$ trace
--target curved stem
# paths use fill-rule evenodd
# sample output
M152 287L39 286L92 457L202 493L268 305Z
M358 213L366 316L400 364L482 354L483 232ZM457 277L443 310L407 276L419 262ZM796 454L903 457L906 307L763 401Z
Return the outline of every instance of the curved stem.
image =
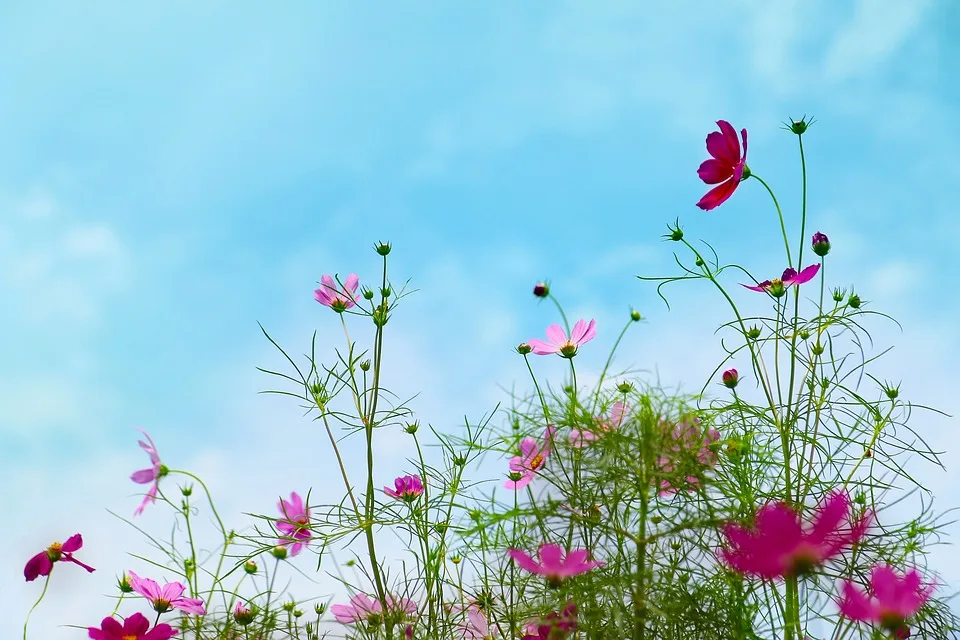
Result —
M772 199L776 208L780 222L784 243L787 255L788 266L793 267L790 248L783 215L777 199L769 185L761 178L755 174L751 174L751 177L756 179L765 187Z
M27 640L27 630L30 618L33 612L43 599L47 591L50 579L50 574L48 573L45 580L43 589L39 597L28 612L24 625L23 632L23 640Z

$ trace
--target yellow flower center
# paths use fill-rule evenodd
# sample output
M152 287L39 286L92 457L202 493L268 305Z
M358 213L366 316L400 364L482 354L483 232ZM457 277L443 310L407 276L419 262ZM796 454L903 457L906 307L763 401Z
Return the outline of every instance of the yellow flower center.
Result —
M531 470L536 471L544 464L545 460L544 456L542 454L538 454L531 460L530 465Z

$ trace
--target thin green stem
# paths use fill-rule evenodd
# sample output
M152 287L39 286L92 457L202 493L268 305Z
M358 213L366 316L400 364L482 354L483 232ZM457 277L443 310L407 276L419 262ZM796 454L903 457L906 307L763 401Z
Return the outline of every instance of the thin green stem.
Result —
M30 609L27 614L23 629L23 640L27 640L27 631L29 622L33 612L43 599L47 591L50 580L50 573L47 573L42 591L39 597Z
M761 178L755 174L751 173L751 177L756 179L764 186L774 202L778 215L787 256L788 266L791 267L793 266L787 233L786 231L784 218L779 204L775 195L769 185Z

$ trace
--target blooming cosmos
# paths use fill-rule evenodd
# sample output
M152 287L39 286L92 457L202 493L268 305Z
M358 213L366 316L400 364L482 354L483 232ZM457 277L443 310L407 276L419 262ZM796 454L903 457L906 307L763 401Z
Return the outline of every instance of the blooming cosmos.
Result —
M33 581L39 576L48 576L51 572L55 562L64 561L74 563L91 573L96 570L74 558L72 554L80 549L83 543L79 533L70 537L63 543L55 542L46 549L31 557L25 565L24 574L26 581Z
M289 501L281 499L278 503L278 509L284 518L276 521L276 528L286 536L278 541L280 546L290 545L289 551L291 556L296 556L311 540L312 534L309 528L310 518L310 512L297 492L291 492Z
M169 611L173 608L181 610L190 615L204 615L205 611L202 600L183 596L186 586L178 582L168 583L161 587L154 580L140 577L132 571L128 571L130 583L134 591L150 601L155 611L162 613Z
M394 498L409 501L414 500L424 493L424 488L421 478L416 475L409 475L396 478L394 482L394 490L388 487L384 487L384 493Z
M745 173L749 176L749 171L746 166L747 144L747 130L742 128L743 150L741 157L740 141L735 130L729 122L720 119L717 123L720 132L711 132L706 139L707 150L712 157L702 163L698 169L699 178L707 184L717 185L701 198L697 206L706 211L712 210L722 204L734 193Z
M703 432L698 416L684 418L676 423L662 422L663 438L662 447L656 463L657 470L660 476L660 496L671 494L682 488L692 491L699 483L699 477L692 472L714 467L717 462L717 455L712 445L720 439L720 433L712 427Z
M543 576L552 584L559 585L564 579L588 572L597 567L603 566L604 562L588 560L590 553L588 549L578 549L565 553L563 547L549 543L540 544L538 551L539 563L523 551L518 549L509 549L508 554L517 564L521 568L531 573Z
M577 608L573 601L569 599L561 612L551 612L540 618L529 621L525 626L526 635L521 640L563 640L571 636L577 629Z
M544 465L553 448L553 438L556 428L549 424L544 433L542 446L534 437L525 437L520 443L521 456L514 456L508 465L511 471L511 477L505 482L505 487L509 489L518 490L526 486L531 482L535 475Z
M618 401L613 404L608 418L601 416L595 417L596 427L594 430L578 429L571 429L569 437L571 446L578 447L586 446L590 442L597 440L600 436L608 432L616 430L621 426L625 415L629 409L629 405L621 401Z
M787 268L779 279L767 280L761 282L757 285L740 284L746 288L755 291L762 291L767 292L776 297L781 297L789 287L802 284L808 282L816 276L820 268L820 264L813 264L798 272L792 268Z
M577 352L578 348L596 336L595 320L586 321L582 319L576 322L569 337L561 326L557 324L553 324L547 327L546 331L547 341L532 339L527 341L535 355L546 355L558 353L565 358L572 358Z
M153 629L149 629L150 624L147 618L138 612L127 617L122 624L112 617L103 618L100 628L88 627L88 637L93 640L168 640L179 633L166 623L157 624Z
M756 576L765 579L774 579L789 575L797 575L807 572L836 556L846 548L863 539L871 519L871 513L866 513L856 521L852 521L850 500L845 492L837 491L830 494L819 506L809 526L804 526L798 513L782 502L766 505L758 510L753 528L745 528L736 524L727 524L724 529L728 545L721 552L721 556L731 568L743 574Z
M471 604L465 611L465 619L456 625L460 636L467 640L489 640L492 636L488 620L484 614L476 604Z
M331 308L339 313L354 306L358 299L356 294L359 284L359 278L356 274L350 273L344 282L342 287L338 286L331 275L322 275L320 288L314 290L314 297L316 301L323 305Z
M902 637L910 636L904 622L917 612L929 598L934 588L933 585L922 586L920 574L914 569L910 569L902 576L890 565L878 565L871 570L870 596L849 580L844 581L842 587L843 598L838 602L841 613L850 620L876 624L892 632L907 631Z
M348 604L336 604L331 607L331 611L337 621L343 624L355 624L362 621L366 621L372 624L379 624L382 620L383 608L379 600L366 594L361 593L352 597ZM387 593L386 600L388 613L395 613L402 617L416 613L417 607L414 602L406 598L397 598Z
M155 445L149 435L141 429L141 433L143 434L147 441L138 440L138 445L149 455L151 466L148 468L134 472L131 476L131 480L139 484L151 484L142 502L134 513L135 516L141 514L148 503L155 502L158 491L159 480L168 473L167 469L161 462Z

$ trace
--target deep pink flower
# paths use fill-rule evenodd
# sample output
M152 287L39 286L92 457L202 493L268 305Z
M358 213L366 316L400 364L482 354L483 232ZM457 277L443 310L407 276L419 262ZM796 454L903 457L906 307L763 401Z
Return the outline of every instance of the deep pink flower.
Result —
M723 530L729 545L721 551L721 556L731 568L743 574L756 576L765 579L774 579L789 575L798 575L817 567L863 539L872 517L869 511L856 521L851 521L851 505L848 495L840 490L830 494L817 509L816 514L809 526L804 527L799 514L784 503L767 504L757 512L754 527L746 528L736 524L727 524Z
M350 273L340 288L331 275L322 275L320 288L314 290L314 297L317 302L336 311L341 312L354 306L358 300L357 293L359 278L356 274Z
M488 620L485 615L476 604L471 604L465 611L465 619L456 625L460 636L467 640L490 640L492 635Z
M521 640L564 640L572 635L577 629L577 609L574 601L568 600L562 612L551 612L541 618L529 621L525 626L526 635Z
M424 493L424 487L421 478L416 475L409 475L396 478L394 484L394 490L388 487L384 487L384 493L394 498L408 501L412 501Z
M608 419L601 416L595 416L596 427L592 430L571 429L569 437L571 446L578 447L582 447L598 439L604 434L618 429L622 424L624 417L629 410L629 405L621 401L618 401L613 404Z
M205 611L202 599L183 597L186 586L178 582L168 583L161 587L154 580L140 577L132 571L128 571L131 586L135 592L147 598L158 613L163 613L174 608L179 609L190 615L204 615Z
M838 602L841 613L850 620L876 624L894 633L906 629L906 620L915 615L934 591L934 585L923 586L920 574L914 569L910 569L902 577L890 565L879 565L872 568L869 595L858 587L851 581L845 580L842 585L843 598Z
M543 576L552 584L560 584L564 579L588 572L597 567L603 566L604 562L588 560L590 553L588 549L578 549L565 553L563 547L555 544L543 543L538 550L539 563L523 551L518 549L509 549L508 554L517 564L521 568L531 573Z
M131 480L139 484L151 484L142 502L133 514L136 515L141 515L148 503L155 502L158 490L159 480L168 473L167 469L161 462L156 447L148 434L141 429L137 429L143 434L147 441L138 440L138 444L148 455L150 459L151 467L134 472L131 476Z
M716 208L728 199L734 192L743 178L745 171L749 176L749 171L746 167L747 143L747 130L742 128L743 150L742 157L740 143L736 131L729 122L722 120L717 121L720 131L711 132L706 139L707 150L712 157L701 164L697 173L704 183L717 185L701 198L697 206L706 211Z
M536 474L544 465L553 448L553 440L556 428L550 424L544 432L542 447L534 437L525 437L520 444L521 455L513 457L509 464L512 477L505 482L505 487L509 489L518 490L528 485L533 479Z
M348 604L336 604L331 607L331 611L337 621L343 624L354 624L363 621L376 625L381 624L383 617L383 608L379 600L363 593L353 596ZM417 609L416 603L406 598L397 599L390 594L386 594L387 613L396 615L400 620L416 613Z
M291 556L296 556L311 540L312 534L309 528L310 520L310 512L297 492L291 492L289 501L281 499L278 503L278 509L284 518L276 521L276 527L285 537L279 540L278 544L282 546L290 545L289 551Z
M776 297L782 296L787 288L808 282L816 276L820 268L820 264L812 264L802 270L798 273L794 268L787 268L779 279L766 280L756 285L749 285L741 283L741 285L750 290L767 292Z
M548 341L536 339L531 339L527 342L532 348L534 355L546 355L558 353L564 358L572 358L577 352L578 348L596 336L595 320L586 321L582 319L576 322L568 338L563 328L557 324L553 324L547 327L546 334Z
M657 459L657 469L661 477L659 483L661 495L669 495L681 489L692 491L700 484L699 477L689 471L698 471L716 466L717 455L712 446L720 437L719 432L712 428L703 431L697 416L683 418L675 424L667 421L661 423L664 439L661 452ZM689 473L677 475L683 469Z
M70 537L63 543L55 542L46 549L32 557L25 565L24 574L26 581L33 581L39 576L48 576L51 572L55 562L64 561L74 563L91 573L96 570L74 558L72 554L81 548L83 543L79 533Z
M147 618L140 613L135 613L126 618L122 624L112 617L103 618L100 628L88 627L88 637L93 640L168 640L179 633L166 623L157 624L153 629L149 629L150 624Z

